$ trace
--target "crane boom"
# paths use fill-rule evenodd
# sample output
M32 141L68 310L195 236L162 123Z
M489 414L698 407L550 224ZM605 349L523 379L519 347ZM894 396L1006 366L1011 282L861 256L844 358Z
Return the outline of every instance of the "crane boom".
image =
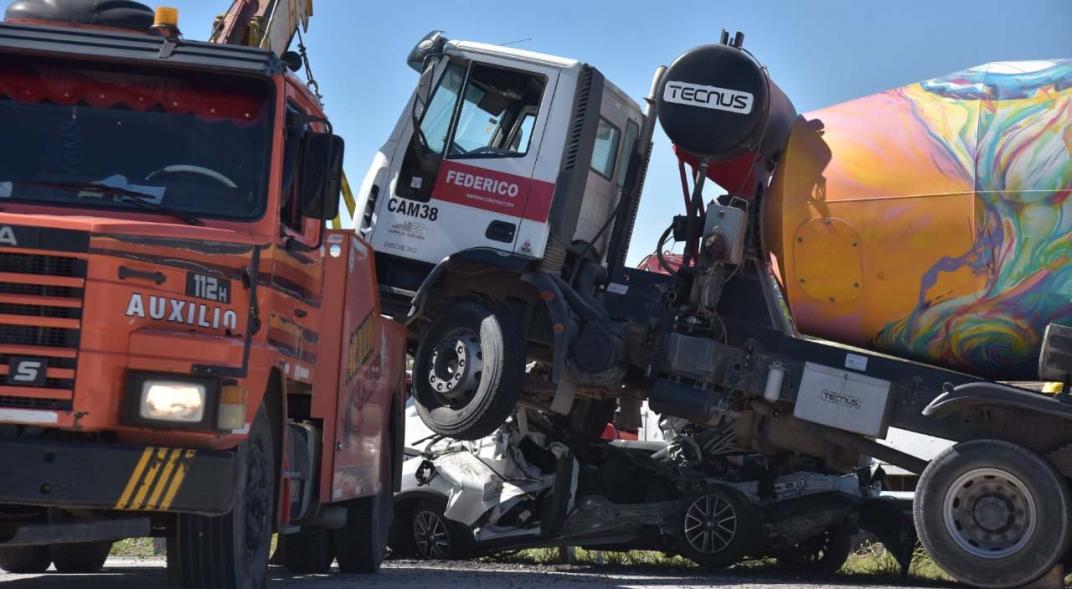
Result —
M292 38L300 26L303 31L308 29L308 19L313 13L312 0L234 0L226 12L216 18L209 41L214 43L243 45L269 49L281 56L286 51Z

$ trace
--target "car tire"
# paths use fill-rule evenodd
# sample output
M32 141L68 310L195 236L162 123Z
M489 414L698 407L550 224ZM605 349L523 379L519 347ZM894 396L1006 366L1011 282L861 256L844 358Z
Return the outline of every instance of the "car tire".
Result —
M827 576L836 573L846 562L852 550L852 530L850 526L842 524L827 529L822 533L795 546L779 552L776 556L777 566L784 571L796 574L820 576Z
M464 525L446 518L444 506L440 501L424 500L416 505L410 514L410 545L413 556L419 559L429 560L465 559L471 557L475 552L473 535L471 529Z
M1005 441L982 439L957 444L947 449L930 462L919 479L913 507L913 514L918 536L927 551L941 568L961 582L983 588L1008 588L1024 586L1040 578L1061 561L1069 547L1072 530L1072 496L1067 483L1050 462L1034 451Z
M10 573L23 574L33 574L46 572L52 562L48 546L16 546L14 547L0 547L0 568Z
M708 570L715 571L734 565L755 547L760 525L759 517L754 507L742 493L729 487L713 486L699 493L686 497L682 502L675 526L675 544L680 554Z
M414 363L413 392L418 415L434 433L461 440L476 440L493 433L514 411L524 373L525 351L521 330L512 312L503 305L487 305L475 302L456 303L442 311L421 335Z
M182 585L191 589L224 587L242 589L260 589L267 585L269 552L274 520L274 506L275 448L267 411L263 405L258 410L247 439L238 451L238 477L235 482L232 512L222 516L207 516L179 514L176 519L175 540L169 543L169 572L175 566L175 572Z

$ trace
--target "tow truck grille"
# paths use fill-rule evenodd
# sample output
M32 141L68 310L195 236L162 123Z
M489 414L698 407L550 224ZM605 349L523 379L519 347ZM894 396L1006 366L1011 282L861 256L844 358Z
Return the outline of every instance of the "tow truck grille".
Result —
M86 275L86 261L77 257L24 253L0 252L0 408L70 410L72 405L82 314L84 284ZM44 364L45 377L22 383L11 375L13 361L36 360Z

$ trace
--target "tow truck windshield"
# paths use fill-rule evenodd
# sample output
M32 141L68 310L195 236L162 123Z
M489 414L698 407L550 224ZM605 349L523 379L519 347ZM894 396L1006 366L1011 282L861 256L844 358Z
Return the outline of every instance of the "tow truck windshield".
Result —
M142 70L83 62L0 56L0 128L5 129L0 147L0 201L96 208L153 210L186 219L211 218L250 220L262 216L265 207L271 144L271 91L266 82L247 78L165 70Z

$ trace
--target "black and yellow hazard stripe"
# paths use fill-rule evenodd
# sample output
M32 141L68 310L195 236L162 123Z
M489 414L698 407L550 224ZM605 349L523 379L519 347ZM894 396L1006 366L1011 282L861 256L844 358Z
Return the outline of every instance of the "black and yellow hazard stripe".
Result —
M196 450L148 447L142 453L132 472L122 493L113 508L119 510L135 510L164 511L168 510L186 477L190 461L196 454Z

